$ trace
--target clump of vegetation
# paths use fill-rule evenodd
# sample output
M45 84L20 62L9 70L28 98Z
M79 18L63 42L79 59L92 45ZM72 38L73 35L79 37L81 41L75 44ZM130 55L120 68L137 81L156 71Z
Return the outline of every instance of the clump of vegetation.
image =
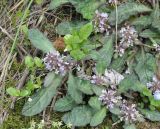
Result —
M58 113L62 113L61 121L50 123L53 128L95 127L102 125L104 121L108 118L112 120L112 127L120 122L124 129L136 129L136 123L143 122L147 120L154 121L160 121L160 114L159 110L160 104L160 57L159 53L160 49L160 14L159 1L157 0L153 7L149 2L143 3L139 3L135 1L128 1L124 2L116 0L110 0L106 2L106 0L84 0L86 1L74 0L52 0L49 6L49 10L57 10L59 7L69 3L74 7L76 11L82 15L82 20L62 22L57 25L56 31L60 36L60 38L56 40L54 44L40 31L32 28L28 29L28 38L33 45L35 47L43 52L44 54L42 58L27 56L25 59L25 64L31 74L24 88L20 90L15 88L11 87L6 90L8 94L18 97L25 97L28 99L24 105L22 111L22 115L27 116L33 116L39 114L49 106L54 97L55 103L52 103L51 108ZM31 128L42 128L46 125L44 120L39 123L32 123Z

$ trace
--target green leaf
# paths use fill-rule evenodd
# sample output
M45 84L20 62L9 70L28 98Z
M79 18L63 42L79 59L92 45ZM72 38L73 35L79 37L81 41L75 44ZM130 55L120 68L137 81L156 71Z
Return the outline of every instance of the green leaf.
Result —
M100 110L101 108L101 101L97 98L99 97L91 97L88 103L89 103L89 104L93 109Z
M105 106L103 109L102 107L102 109L95 113L91 120L90 125L92 126L96 126L102 123L105 117L106 117L106 114L107 110Z
M114 50L113 45L113 38L111 35L110 37L106 37L104 41L104 45L102 49L100 49L96 54L95 52L97 59L96 57L97 64L96 66L97 72L103 74L106 68L110 65Z
M82 97L82 92L78 90L78 85L80 85L81 81L79 78L75 77L70 73L69 76L68 83L67 81L68 87L68 94L71 95L72 99L73 97L73 101L74 99L76 103L82 103L83 95Z
M20 96L23 97L30 95L31 91L29 90L24 89L20 91Z
M118 115L122 114L121 113L121 111L119 107L115 107L108 110L113 114Z
M92 88L94 92L97 96L100 96L102 94L102 90L104 90L106 88L102 86L93 85Z
M128 53L126 51L122 57L119 57L112 61L111 66L110 67L120 73L125 69L125 64L128 57Z
M85 58L86 55L85 54L82 50L78 49L74 49L76 50L72 50L70 53L73 58L77 60L81 60L81 59Z
M32 68L34 65L34 61L32 57L30 56L26 56L25 59L25 64L28 68Z
M49 104L54 96L55 96L57 92L57 88L61 83L62 79L63 78L57 75L54 75L54 80L52 84L50 86L46 87L43 88L39 90L36 94L31 97L32 101L27 101L24 106L22 112L23 115L28 116L32 116L37 114L44 110Z
M145 84L146 84L150 81L151 81L152 78L155 73L156 69L156 60L154 56L148 53L147 52L144 56L143 52L142 54L137 55L137 64L135 68L135 70L137 74L139 77L140 81L144 83Z
M150 8L142 4L133 2L128 2L120 4L117 9L118 15L117 23L119 24L126 20L132 16L137 14L140 13L144 12L148 12L152 11ZM109 17L109 22L111 25L115 25L116 23L116 9L113 11L112 11Z
M52 84L54 81L55 77L55 73L53 72L49 72L46 76L44 80L44 87L48 87L48 86L52 85Z
M62 120L63 120L65 124L69 124L69 123L73 125L74 126L85 126L90 123L91 118L92 116L91 109L87 106L81 106L77 107L73 108L74 109L70 112L65 114L62 118Z
M143 16L139 17L132 21L132 25L138 26L136 25L140 26L138 25L145 27L149 25L151 25L152 21L152 18L149 16Z
M160 38L160 33L157 32L149 29L147 29L145 30L138 35L142 37L145 38Z
M29 32L29 38L32 44L37 48L41 50L42 50L42 51L47 53L47 52L55 50L53 47L52 43L37 29L30 29Z
M84 93L88 95L92 95L93 93L92 86L93 86L89 81L85 80L81 80L80 86L79 84L77 88L79 88L77 89Z
M84 40L88 38L92 32L93 31L93 27L92 23L89 23L81 27L80 32L79 30L79 34L80 38Z
M18 96L20 96L20 90L12 87L10 87L6 90L9 95L17 97Z
M159 3L156 3L154 10L151 15L152 17L152 26L158 30L159 30L160 33L160 12Z
M135 125L133 124L131 124L127 125L129 124L123 126L124 129L136 129Z
M137 91L141 93L146 96L151 96L152 95L150 91L146 86L139 82L136 76L132 74L133 75L130 75L124 78L120 83L118 90L118 92L123 93L128 91L129 90Z
M55 9L63 4L68 3L70 1L68 0L51 0L51 2L49 6L49 10Z
M60 100L57 100L55 104L54 109L56 111L62 112L71 110L74 106L75 108L76 103L75 102L71 97L67 95L67 96L64 97L59 99Z
M148 119L152 121L160 121L160 113L157 111L152 111L145 109L140 109L140 112Z
M105 4L106 1L104 0L97 0L99 1L95 0L84 0L83 2L80 0L70 0L73 5L76 9L76 11L82 14L83 16L83 18L88 19L92 19L95 13L95 12L100 5Z
M71 34L73 30L80 30L80 28L87 22L83 21L75 21L67 22L69 21L65 21L59 24L58 25L56 28L56 32L60 35L62 35Z

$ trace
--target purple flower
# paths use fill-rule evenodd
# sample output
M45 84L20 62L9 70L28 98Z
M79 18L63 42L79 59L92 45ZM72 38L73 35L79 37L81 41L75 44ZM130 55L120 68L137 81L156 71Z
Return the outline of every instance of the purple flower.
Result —
M102 33L106 32L107 36L109 33L109 31L111 27L107 24L108 18L108 14L106 13L102 13L98 12L98 11L97 9L95 13L96 15L94 19L94 27L96 32L98 32Z
M108 85L108 81L104 76L98 75L93 75L91 78L91 83L98 85Z
M135 29L132 27L128 25L126 25L120 29L119 33L120 41L117 51L121 57L124 53L126 51L124 50L131 46L133 46L134 42L138 37L138 35Z
M148 82L147 84L148 90L149 88L152 92L155 100L160 100L160 80L155 74L152 79L152 82Z
M116 87L124 78L124 76L112 69L108 70L106 68L105 73L105 75L104 73L106 80L107 78L109 85L110 83L110 87L113 89L116 89Z
M117 96L116 93L116 91L114 90L102 90L102 94L100 95L99 100L101 100L104 105L106 105L107 108L110 109L114 108L116 106L120 103L121 103L122 96L121 98L121 96Z
M121 120L124 121L131 123L132 123L136 121L141 121L143 117L142 116L142 115L138 113L140 112L136 109L136 105L134 104L128 104L126 100L123 100L123 104L121 106L121 113L122 115Z
M48 69L50 71L55 71L56 74L61 74L63 77L68 71L69 73L69 70L73 67L73 63L70 61L65 61L65 56L61 56L59 52L57 51L53 51L48 53L47 54L46 56L43 60L45 64L47 70Z

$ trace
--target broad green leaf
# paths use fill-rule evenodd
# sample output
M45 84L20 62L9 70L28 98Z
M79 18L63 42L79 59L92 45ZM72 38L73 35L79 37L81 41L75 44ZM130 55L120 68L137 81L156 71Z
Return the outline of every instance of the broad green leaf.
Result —
M124 129L136 129L135 125L133 124L131 124L127 125L129 124L123 126Z
M153 96L151 95L149 96L150 104L155 107L160 107L160 101L159 100L155 100Z
M32 57L30 56L26 56L25 59L25 64L28 68L32 68L34 65L34 61Z
M57 88L61 83L62 79L63 78L57 75L55 75L54 78L54 80L52 84L47 87L45 87L39 90L36 94L31 97L32 101L27 101L24 106L22 112L23 115L28 116L32 116L37 114L44 110L49 104L54 96L57 94Z
M30 95L31 91L29 90L24 89L20 91L20 96L24 97L28 95Z
M20 90L12 87L10 87L6 90L9 95L14 96L15 96L15 97L20 95Z
M87 106L79 106L74 108L73 108L71 112L65 114L62 118L62 119L66 125L67 124L69 123L72 124L74 126L85 126L90 123L91 118L92 116L91 109Z
M151 15L152 17L152 26L158 30L159 30L160 33L160 12L159 3L156 3L155 9L153 11Z
M32 44L37 48L41 50L46 53L51 51L55 50L53 47L52 43L37 29L30 29L29 32L29 38Z
M51 0L51 2L49 6L49 8L50 10L55 9L63 4L68 3L70 1L68 0Z
M146 54L141 53L143 54L138 54L136 58L137 58L137 64L135 68L135 70L137 74L138 75L141 82L145 84L146 84L150 81L151 81L152 78L155 73L156 69L156 60L154 56L148 53Z
M70 0L70 1L76 9L76 11L82 14L83 18L88 19L92 19L95 13L95 12L100 5L105 4L106 1L104 0L97 0L99 1L95 0L84 0L83 2L80 0Z
M70 53L73 58L77 60L81 60L81 59L85 58L86 55L82 50L78 49L74 49L76 50L72 50Z
M53 72L49 72L46 76L44 80L44 87L48 87L48 86L52 85L52 84L54 81L55 77L55 73Z
M80 30L80 28L87 22L83 21L74 21L68 22L70 21L65 21L59 24L58 25L56 28L56 32L60 35L62 35L71 34L73 30Z
M82 103L83 95L82 97L82 93L79 89L78 91L78 85L80 85L81 81L79 78L75 77L70 73L69 76L68 83L67 81L68 87L68 93L73 99L73 101L74 99L76 103Z
M97 98L99 97L94 96L96 97L91 97L88 103L89 103L89 104L93 109L100 110L101 108L101 101Z
M140 112L148 119L152 121L160 121L160 113L157 111L152 111L145 109L140 109Z
M94 94L93 93L92 86L93 86L89 81L85 80L81 80L80 86L79 84L78 86L78 90L79 90L85 94L90 95Z
M139 17L132 21L132 25L138 26L137 25L145 27L149 25L151 25L152 21L152 18L149 16L143 16Z
M112 36L110 37L107 38L107 36L104 41L104 45L102 49L98 52L99 54L99 56L97 60L98 60L96 67L96 68L99 73L104 73L105 69L110 65L114 50L113 45L113 40L114 40Z
M121 113L121 111L119 107L115 107L108 110L113 114L118 115L122 114Z
M144 12L148 12L152 11L150 8L142 4L134 2L128 2L120 4L120 6L118 6L117 10L118 16L117 23L119 24L128 19L129 17L130 19L130 16L136 15L136 14ZM116 23L116 9L113 11L112 11L109 17L109 22L111 25L115 25Z
M118 90L118 92L123 93L128 91L129 90L137 91L145 95L146 96L151 96L151 92L150 91L144 84L140 83L135 75L129 75L123 79L120 83Z
M111 66L110 67L120 73L125 69L125 64L128 57L128 53L126 51L122 57L119 57L112 61Z
M160 33L158 33L155 29L155 31L148 29L145 30L138 35L144 38L160 38Z
M105 117L106 117L106 114L107 110L105 106L103 109L102 107L102 109L95 113L91 120L90 125L92 126L96 126L102 123Z
M106 88L102 86L93 85L92 88L94 92L97 96L100 96L102 94L102 90L104 90Z
M81 27L80 32L79 30L79 34L80 38L84 40L88 38L92 32L93 28L93 27L92 23L89 23Z
M71 97L67 95L67 96L64 97L59 99L60 100L57 100L55 104L54 109L56 111L62 112L71 110L74 106L75 108L76 103L75 102Z
M105 69L110 65L114 50L113 47L113 36L109 36L111 37L107 37L105 38L103 44L104 42L104 44L103 48L98 51L93 51L90 53L90 57L95 60L96 60L97 63L96 68L99 74L100 72L101 74L104 73Z

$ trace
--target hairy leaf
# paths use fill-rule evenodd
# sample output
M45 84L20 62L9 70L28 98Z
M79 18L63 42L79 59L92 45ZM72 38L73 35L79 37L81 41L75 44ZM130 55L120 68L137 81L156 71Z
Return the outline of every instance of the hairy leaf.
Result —
M79 35L81 39L86 40L90 35L92 33L93 27L92 23L89 23L81 27L80 32L79 30Z
M156 67L156 60L154 56L148 53L146 54L141 54L137 55L137 64L135 68L135 70L137 74L139 77L140 81L144 83L145 84L146 84L150 81L151 81L152 78L155 73Z
M68 82L68 94L71 95L72 99L73 97L73 101L74 99L76 103L82 103L82 97L83 99L82 94L83 93L79 90L78 89L78 85L80 85L81 81L79 78L75 77L70 73L69 78L67 84Z
M140 112L148 119L152 121L160 121L160 113L157 111L152 111L145 109L140 109Z
M90 95L94 94L93 93L92 86L93 86L90 82L90 81L85 80L81 80L80 84L77 86L79 88L77 89L84 93Z
M132 25L138 26L137 25L145 27L149 25L151 25L152 21L152 18L149 16L143 16L136 18L133 22L132 20Z
M71 110L74 106L75 108L76 103L75 102L71 97L67 95L67 96L64 97L59 99L60 100L57 100L55 104L54 109L56 111L62 112Z
M62 119L66 125L67 124L69 123L72 124L74 126L84 126L90 123L91 118L92 116L91 109L87 106L80 106L73 108L74 109L70 112L65 114L62 118Z
M92 88L94 92L97 96L100 96L102 94L102 90L104 90L106 88L102 86L93 85Z
M105 3L105 0L97 0L99 1L95 0L84 0L83 2L80 0L70 0L70 1L76 9L76 11L82 14L83 16L83 18L88 19L92 19L94 15L97 8L104 3Z
M145 30L139 34L141 37L146 38L160 38L160 34L158 32L148 29Z
M57 88L60 84L62 80L62 77L58 76L59 75L54 75L54 79L53 83L49 86L41 89L34 95L31 97L32 101L30 101L26 102L23 108L22 113L23 115L28 116L32 116L37 114L44 110L49 104L51 101L54 95L55 97L57 90Z
M128 125L124 125L123 128L126 129L136 129L135 125L133 124L126 124Z
M37 29L30 29L29 32L29 38L32 44L37 48L41 50L42 50L42 51L47 53L47 52L55 50L53 47L52 43Z
M65 21L59 24L58 25L56 28L57 33L60 35L62 35L71 34L73 30L78 30L87 22L83 21L75 21L67 22L69 21Z
M110 37L106 37L104 40L104 44L103 48L98 51L92 51L90 55L92 59L93 57L94 61L95 59L97 63L96 66L97 71L102 74L103 72L104 74L105 69L110 65L114 50L113 49L113 38L111 35Z
M120 83L118 90L118 92L123 93L128 91L129 90L137 91L145 95L146 96L151 96L151 92L150 91L146 86L139 82L136 76L134 75L129 75L123 79Z
M91 120L90 125L92 126L96 126L102 123L105 117L106 117L106 114L107 110L105 106L103 109L102 107L102 109L95 113Z
M89 104L93 109L100 110L101 108L101 101L97 98L99 97L91 97L88 103L89 103Z
M70 1L68 0L51 0L51 2L49 6L49 8L50 10L55 9L63 4L68 3Z
M131 16L135 15L139 13L145 12L149 12L152 11L150 8L142 4L133 2L126 2L128 3L124 3L119 6L118 7L117 11L118 15L117 23L119 24L126 20L127 19ZM111 25L115 25L116 23L116 9L113 11L112 11L109 17L109 22Z

